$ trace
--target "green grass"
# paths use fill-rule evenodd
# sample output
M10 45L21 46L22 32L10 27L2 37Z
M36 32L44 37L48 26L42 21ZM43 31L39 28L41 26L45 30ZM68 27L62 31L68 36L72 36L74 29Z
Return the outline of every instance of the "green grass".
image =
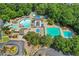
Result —
M0 39L0 42L2 42L2 39Z
M1 44L3 42L8 42L9 41L9 37L7 36L2 36L2 39L0 39Z

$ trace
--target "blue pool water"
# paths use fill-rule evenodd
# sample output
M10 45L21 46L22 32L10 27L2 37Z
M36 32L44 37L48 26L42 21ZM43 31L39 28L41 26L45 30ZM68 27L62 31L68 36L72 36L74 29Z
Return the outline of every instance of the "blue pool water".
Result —
M7 21L4 25L5 26L10 26L11 24L10 25Z
M53 28L47 28L47 34L52 36L53 37L61 35L60 30L60 29L56 27L51 27Z
M11 26L13 29L17 29L19 27L15 24Z
M29 28L31 26L31 22L30 18L26 18L24 19L19 23L22 24L24 28Z
M71 31L63 31L64 37L65 38L71 38L73 34Z
M40 29L38 28L37 27L36 32L40 32Z

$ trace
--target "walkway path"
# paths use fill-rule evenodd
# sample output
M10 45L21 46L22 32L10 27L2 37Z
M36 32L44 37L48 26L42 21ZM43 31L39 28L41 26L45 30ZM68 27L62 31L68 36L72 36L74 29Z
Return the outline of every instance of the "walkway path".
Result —
M62 29L60 27L61 36L64 37L64 35Z

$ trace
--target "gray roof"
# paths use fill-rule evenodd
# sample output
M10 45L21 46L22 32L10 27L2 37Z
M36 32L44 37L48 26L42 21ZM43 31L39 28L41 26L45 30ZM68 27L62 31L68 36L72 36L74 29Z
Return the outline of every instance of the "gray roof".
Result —
M39 50L33 55L38 56L66 56L61 52L59 52L51 48L43 48Z
M4 25L3 24L3 20L0 19L0 26Z

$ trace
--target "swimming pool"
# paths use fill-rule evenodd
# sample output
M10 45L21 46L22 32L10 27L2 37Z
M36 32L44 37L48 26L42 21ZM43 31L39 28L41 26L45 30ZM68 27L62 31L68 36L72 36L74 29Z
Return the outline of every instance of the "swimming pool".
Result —
M21 22L20 20L20 24L23 25L23 28L29 28L31 26L31 22L30 18L24 18Z
M40 31L39 27L38 29L37 27L36 32L39 33Z
M18 24L11 24L10 26L12 29L19 30L19 28Z
M53 36L51 37L60 36L61 35L60 28L54 27L50 28L46 28L48 29L46 30L48 35Z
M70 31L63 31L64 38L72 38L73 33Z
M10 26L11 24L7 22L3 25L6 26Z
M14 23L11 27L14 29L17 29L19 27L15 24Z

